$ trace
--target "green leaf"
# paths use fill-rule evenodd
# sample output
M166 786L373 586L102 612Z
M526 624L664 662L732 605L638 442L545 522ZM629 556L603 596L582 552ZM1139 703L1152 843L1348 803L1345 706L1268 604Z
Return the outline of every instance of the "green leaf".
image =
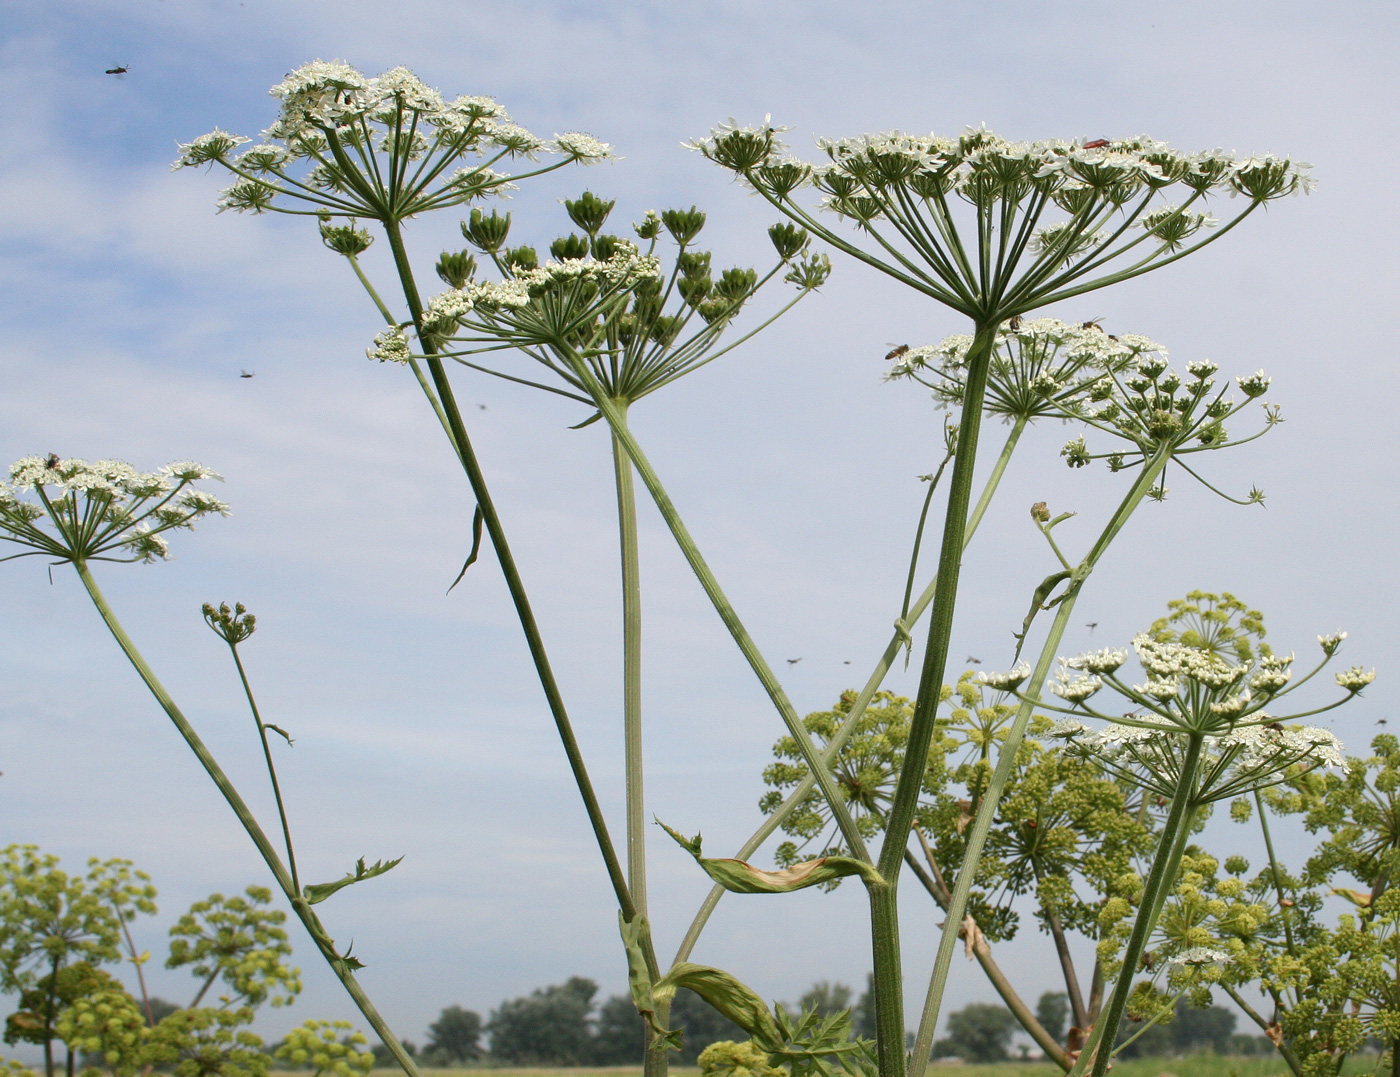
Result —
M776 1022L767 1006L755 992L726 972L712 967L684 962L676 965L656 985L657 993L666 992L673 995L675 989L683 987L693 991L719 1012L745 1030L761 1048L771 1053L782 1049L784 1044Z
M264 728L277 734L283 738L289 746L293 745L294 741L286 731L279 726L269 723L264 723Z
M313 905L323 901L342 888L386 873L402 861L401 857L388 862L378 861L367 868L363 857L357 861L354 871L340 879L331 883L307 885L303 889L304 895L308 904Z
M1062 570L1046 577L1038 587L1034 593L1029 612L1026 616L1020 633L1013 633L1013 637L1017 640L1014 661L1019 659L1029 629L1036 615L1043 608L1050 608L1042 605L1057 585L1073 576L1072 570Z
M736 893L787 893L813 886L827 884L844 877L857 875L867 882L881 882L882 878L874 866L854 858L842 856L828 856L802 862L780 871L765 871L740 860L731 858L719 859L704 858L701 854L701 835L689 840L658 820L658 824L689 853L712 879L727 890Z
M640 916L629 922L619 910L619 925L628 961L629 986L633 1003L659 1041L663 1042L669 1049L681 1050L681 1029L669 1030L656 1018L654 990L650 972L645 958L644 941L650 933L649 922Z
M455 588L464 576L467 570L478 558L481 546L484 517L479 503L475 511L472 525L473 541L469 554L456 578L448 589L448 593Z

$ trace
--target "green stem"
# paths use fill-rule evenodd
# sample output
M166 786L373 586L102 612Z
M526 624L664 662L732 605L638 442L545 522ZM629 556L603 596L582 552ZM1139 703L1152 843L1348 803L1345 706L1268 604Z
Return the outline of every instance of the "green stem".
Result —
M1190 733L1176 789L1163 829L1157 852L1144 886L1138 914L1122 958L1122 966L1110 1000L1070 1077L1078 1077L1093 1057L1093 1077L1103 1077L1109 1067L1111 1051L1146 945L1167 895L1171 891L1190 832L1191 815L1196 807L1193 801L1196 773L1203 747L1203 735ZM1109 1049L1096 1050L1102 1044Z
M351 969L337 952L318 919L298 891L275 849L239 793L149 666L112 611L85 562L79 560L72 562L85 588L107 627L133 667L156 699L236 815L271 871L278 885L321 952L363 1015L391 1052L409 1077L420 1077L416 1066L388 1025L357 983Z
M428 366L445 418L449 439L462 464L497 557L552 716L623 916L630 922L636 917L637 911L556 682L534 614L479 463L468 436L442 362L429 340L424 340L421 332L423 308L397 221L389 220L383 222L413 321L425 351L429 353ZM645 937L643 947L652 977L660 976L649 936Z
M720 617L781 716L828 804L852 856L870 862L868 851L830 770L822 764L807 729L708 566L657 475L627 426L625 415L605 392L594 374L572 349L561 349L631 460L682 552Z
M822 751L821 761L828 768L832 765L892 667L911 630L931 602L937 585L936 575L906 613L903 626L897 628L843 723ZM816 779L809 773L744 844L736 855L738 859L747 859L773 834L815 787ZM970 542L980 523L1006 470L1018 441L1027 424L1026 418L1018 418L1011 431L968 522L964 545ZM688 929L675 958L675 963L686 961L714 909L727 891L715 884L710 890Z
M902 1077L906 1068L903 992L897 898L898 879L923 784L946 667L967 527L969 506L986 387L997 321L978 323L968 355L955 459L951 479L926 648L905 756L893 796L877 867L884 884L869 885L879 1070L881 1077ZM957 925L951 912L947 924L956 936Z
M1228 984L1221 984L1223 989L1243 1012L1267 1035L1271 1028L1270 1023L1263 1018L1238 992L1234 987ZM1279 1042L1276 1046L1277 1051L1289 1066L1295 1077L1302 1077L1302 1066L1295 1053L1285 1044Z
M1016 715L999 753L997 764L978 807L977 816L968 833L963 859L955 881L952 897L910 1062L910 1077L923 1077L931 1050L947 977L957 942L957 927L965 913L980 857L1003 790L1010 777L1022 741L1037 699L1044 685L1081 589L1105 552L1150 489L1170 457L1164 449L1151 458L1078 568L1065 592Z
M637 520L632 465L619 441L614 437L612 441L619 520L623 614L624 745L625 751L628 886L638 913L647 916L645 850L646 827L643 776L641 684L641 604Z
M1175 1012L1176 1005L1188 989L1183 989L1172 999L1171 1007L1144 1024L1142 1028L1136 1032L1122 1043L1116 1046L1110 1054L1115 1057L1153 1027L1171 1020Z
M301 892L288 820L271 752L266 729L261 717L236 645L230 642L229 646L259 734L280 820L287 852L287 864L292 882L293 890L297 893Z
M1281 874L1277 861L1266 816L1266 809L1260 793L1257 788L1254 792L1254 798L1271 870L1271 875L1280 909L1280 916L1283 922L1287 947L1290 955L1296 959L1298 955L1292 929L1289 908L1284 903L1285 899Z

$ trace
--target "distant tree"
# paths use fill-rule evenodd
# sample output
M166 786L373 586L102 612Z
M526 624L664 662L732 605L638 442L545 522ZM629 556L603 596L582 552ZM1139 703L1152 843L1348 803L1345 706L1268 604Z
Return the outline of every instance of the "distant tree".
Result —
M593 1054L593 1039L589 1023L593 998L597 991L597 983L586 978L572 977L566 983L535 990L530 995L502 1002L499 1008L492 1012L487 1028L491 1038L491 1054L495 1060L521 1065L584 1065Z
M1062 992L1045 992L1038 1001L1036 1011L1036 1018L1053 1039L1062 1042L1067 1030L1066 1025L1070 1009L1067 995Z
M643 1059L646 1039L644 1025L630 995L615 995L606 1000L599 1009L594 1038L594 1052L592 1061L597 1066L638 1065Z
M852 990L849 986L839 983L833 983L823 980L815 983L799 1000L799 1010L813 1009L825 1017L851 1008Z
M482 1022L478 1013L453 1005L442 1010L437 1021L429 1026L429 1037L424 1050L436 1057L440 1057L447 1063L458 1063L474 1061L482 1055L480 1041Z
M1236 1022L1235 1014L1217 1005L1199 1009L1189 1006L1185 999L1180 999L1172 1020L1149 1029L1121 1051L1121 1057L1128 1058L1186 1054L1203 1050L1211 1050L1218 1054L1234 1054L1236 1038L1233 1034ZM1139 1022L1125 1022L1119 1034L1119 1043L1123 1042L1143 1028Z
M1009 1010L999 1004L973 1003L949 1015L946 1028L947 1037L935 1044L935 1054L946 1057L950 1055L960 1057L970 1062L984 1062L1003 1061L1009 1058L1008 1048L1019 1024Z
M374 1059L374 1068L397 1068L399 1064L389 1048L384 1043L380 1042L374 1044L371 1049ZM401 1040L401 1044L410 1057L416 1057L418 1053L417 1046L407 1040Z
M861 996L853 1010L853 1035L873 1040L876 1036L876 1020L874 999L873 974L868 972L866 990Z
M150 1017L153 1024L158 1024L166 1017L183 1008L177 1005L157 996L150 996L146 1001L150 1009Z

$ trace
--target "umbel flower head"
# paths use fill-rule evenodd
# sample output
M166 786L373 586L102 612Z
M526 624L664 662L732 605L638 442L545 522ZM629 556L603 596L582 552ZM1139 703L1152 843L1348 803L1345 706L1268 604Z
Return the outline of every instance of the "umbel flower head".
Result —
M1217 388L1215 363L1204 361L1187 363L1185 377L1169 366L1164 353L1139 354L1130 365L1107 371L1089 390L1066 401L1065 412L1090 428L1105 433L1128 446L1092 453L1083 435L1067 443L1060 452L1070 467L1079 468L1102 458L1114 472L1165 452L1176 465L1214 492L1239 504L1260 503L1265 496L1257 488L1241 499L1221 492L1184 461L1184 456L1256 440L1282 421L1279 407L1263 403L1264 425L1252 435L1232 440L1226 423L1267 390L1270 380L1261 373L1235 379L1245 398L1238 402L1228 395L1228 383ZM1151 495L1160 501L1167 493L1164 477Z
M175 168L218 165L235 178L219 199L220 210L314 214L392 221L512 189L513 181L576 162L589 163L612 157L611 147L587 134L569 132L545 141L511 121L503 107L489 97L461 96L449 101L402 66L370 78L345 63L317 61L296 69L269 92L281 102L280 114L258 142L218 129L180 146ZM497 172L494 167L515 159L535 160L542 154L558 160L515 176Z
M1262 204L1312 188L1306 165L1272 156L1238 158L1219 150L1186 154L1145 136L1105 140L1012 142L979 127L956 137L891 132L817 141L827 160L815 165L789 156L775 125L743 127L732 122L689 144L822 239L981 322L990 323L1141 274L1185 256L1220 237ZM1206 207L1219 194L1237 198L1238 209L1220 226ZM833 214L854 225L854 235L842 234L818 220L819 211ZM797 201L804 187L819 195L815 211Z
M229 515L228 505L192 484L203 480L221 478L210 469L190 461L172 463L155 472L139 472L123 461L94 461L28 456L11 465L9 484L0 484L0 539L24 549L0 560L40 555L53 557L57 563L97 560L150 562L168 557L167 530L193 527L194 521L209 514Z
M1075 325L1051 318L1024 320L1016 317L1000 325L993 342L984 407L1007 421L1045 417L1075 419L1095 388L1108 384L1110 371L1125 375L1143 357L1165 357L1165 348L1145 337L1128 334L1112 337L1094 322ZM910 379L931 388L935 401L942 407L962 406L969 355L974 345L974 336L956 333L935 345L920 346L896 356L887 374L888 380Z
M762 277L752 268L713 269L711 252L694 247L706 216L695 208L648 213L632 230L647 246L602 231L615 203L585 191L578 199L563 201L570 218L584 232L559 237L550 245L551 260L542 264L534 247L507 247L511 215L473 211L461 230L470 244L494 263L501 280L476 279L476 256L469 251L442 254L438 274L454 287L431 300L423 319L424 335L438 353L477 369L592 403L588 385L573 364L581 361L609 398L630 403L717 357L763 327L764 323L724 349L716 350L722 334L754 295L777 275L797 286L798 294L768 322L825 282L830 266L825 256L810 254L807 233L785 222L768 229L778 259ZM481 365L476 355L516 347L553 372L568 388L560 390ZM370 357L405 362L413 358L405 334L392 330L378 336ZM676 243L668 270L657 251L663 231Z
M1074 716L1058 723L1051 734L1067 741L1070 751L1092 757L1108 769L1170 798L1181 775L1189 736L1201 737L1205 750L1194 798L1197 804L1217 800L1290 779L1319 767L1343 766L1339 740L1328 729L1287 723L1334 708L1357 694L1375 676L1352 669L1336 677L1347 694L1336 702L1281 718L1264 710L1311 679L1332 659L1325 649L1321 664L1294 683L1292 676L1293 655L1277 656L1262 644L1256 656L1248 637L1263 639L1262 617L1233 598L1195 592L1194 602L1173 604L1174 614L1131 641L1145 680L1137 685L1119 674L1128 653L1106 650L1062 660L1064 668L1053 689L1069 706L1055 709L1066 715L1090 717L1107 723L1094 728ZM1126 702L1129 712L1123 715L1091 702L1106 687ZM1188 608L1197 614L1182 628L1177 627Z

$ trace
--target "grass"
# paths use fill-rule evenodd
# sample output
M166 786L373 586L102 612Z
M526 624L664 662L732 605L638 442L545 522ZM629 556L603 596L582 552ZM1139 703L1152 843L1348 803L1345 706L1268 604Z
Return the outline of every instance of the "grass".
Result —
M1289 1077L1287 1066L1276 1056L1231 1057L1202 1053L1177 1058L1161 1056L1118 1061L1113 1066L1112 1077ZM427 1070L434 1077L642 1077L642 1067L493 1068ZM935 1069L947 1073L966 1071L978 1077L1058 1077L1061 1071L1049 1062L1014 1062L971 1065L952 1064L935 1062ZM1347 1060L1343 1073L1350 1075L1369 1074L1375 1067L1374 1057L1354 1056ZM698 1068L673 1066L670 1071L676 1077L698 1077ZM399 1070L378 1069L370 1077L402 1077Z

